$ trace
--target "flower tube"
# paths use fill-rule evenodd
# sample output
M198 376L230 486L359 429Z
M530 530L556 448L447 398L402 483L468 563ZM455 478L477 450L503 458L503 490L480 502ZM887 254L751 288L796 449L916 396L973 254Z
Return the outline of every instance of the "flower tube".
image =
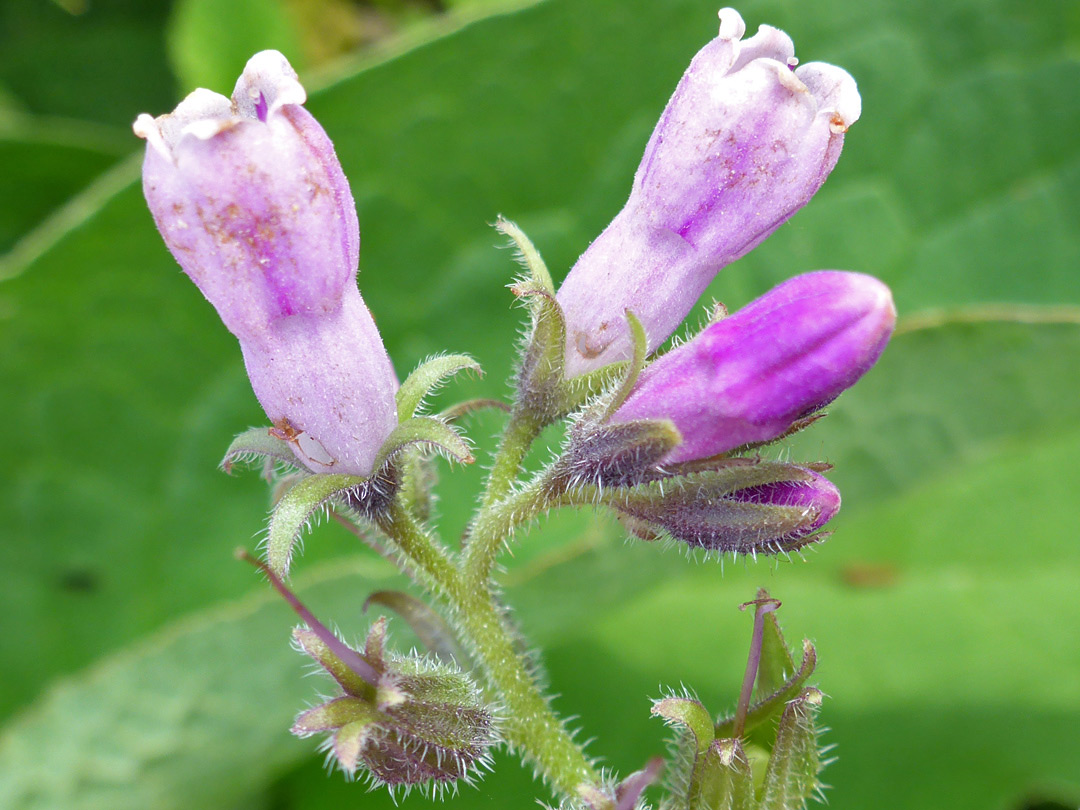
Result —
M626 206L578 260L557 293L567 321L566 376L571 377L632 356L632 344L623 312L630 309L645 326L650 351L656 349L679 325L719 270L751 250L810 200L836 164L847 128L859 118L862 104L854 79L840 67L814 62L796 68L792 39L778 29L762 25L757 34L744 42L745 23L734 9L722 9L719 35L697 54L675 90L648 143Z
M158 228L174 257L219 313L227 328L238 338L254 392L280 435L290 440L298 457L313 471L369 476L379 448L397 423L394 397L398 382L372 317L355 286L360 233L351 192L329 138L302 105L307 95L284 56L274 51L263 51L250 59L230 99L202 88L193 92L172 113L155 118L144 114L134 124L135 133L148 141L142 175L144 193Z

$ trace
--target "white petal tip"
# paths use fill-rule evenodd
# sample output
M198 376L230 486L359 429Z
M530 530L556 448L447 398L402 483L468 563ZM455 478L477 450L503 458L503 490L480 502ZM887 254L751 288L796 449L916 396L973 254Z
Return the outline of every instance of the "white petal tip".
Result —
M143 113L138 116L132 127L136 136L147 141L149 147L151 147L164 157L171 160L172 158L171 152L164 139L158 121L148 114Z
M845 132L861 116L861 98L855 80L844 69L828 64L815 62L807 64L797 69L796 73L811 91L818 103L821 113L829 116L830 130L837 134Z
M719 37L723 39L739 41L745 34L746 30L746 25L738 11L732 8L727 7L722 9L717 13L720 20Z
M233 100L241 117L265 120L287 104L303 104L306 100L306 92L298 80L298 76L284 55L275 50L266 50L255 54L250 58L237 82L233 94Z
M140 138L148 140L159 133L157 125L153 117L148 114L143 113L138 116L132 126L135 135Z

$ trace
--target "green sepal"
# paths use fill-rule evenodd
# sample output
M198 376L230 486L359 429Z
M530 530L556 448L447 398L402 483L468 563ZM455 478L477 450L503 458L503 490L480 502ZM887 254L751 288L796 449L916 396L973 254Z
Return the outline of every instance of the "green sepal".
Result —
M499 214L495 226L496 230L509 238L514 242L518 252L516 257L528 273L529 279L536 284L538 288L553 296L556 291L551 276L539 252L518 225Z
M404 507L418 519L424 521L430 519L434 500L433 493L438 477L431 455L426 453L421 448L415 447L399 454L394 463L399 474L398 479L397 497Z
M791 650L785 640L777 618L776 610L764 613L761 656L758 669L755 688L758 697L767 696L784 688L796 671L796 665ZM769 592L763 588L756 593L756 601L770 600ZM806 654L804 649L804 669L806 662Z
M284 463L297 468L304 469L304 465L297 458L288 442L271 435L267 427L251 428L235 437L229 446L219 466L226 474L231 474L235 464L251 462L258 459Z
M298 716L290 730L294 734L302 737L317 733L334 730L355 722L372 723L377 721L378 716L369 702L360 698L347 695L330 700L303 712Z
M714 739L713 723L711 715L700 701L687 697L672 696L655 700L651 709L651 714L663 718L666 724L683 727L689 731L695 740L695 751L699 756L706 751Z
M566 413L573 412L590 400L608 390L621 378L625 378L630 364L626 361L620 361L563 381L561 388L561 395L562 403Z
M754 693L755 699L747 713L744 733L748 733L781 712L787 703L796 697L816 668L816 649L809 640L804 640L801 664L797 667L790 649L785 640L775 612L769 612L764 615L762 646ZM716 738L729 737L734 734L734 716L717 722L715 729ZM759 589L756 600L770 599L767 589Z
M271 516L267 541L267 562L271 570L283 579L287 576L294 547L306 527L333 499L348 490L363 485L369 480L361 477L341 474L311 475L300 480L285 493L278 502Z
M667 477L630 487L597 487L582 483L575 494L578 499L599 502L632 519L636 534L678 540L713 553L734 553L771 555L788 553L820 541L827 535L801 532L817 517L801 506L788 506L730 499L725 496L740 490L781 481L810 481L811 472L793 465L757 459L729 459L719 469Z
M360 755L372 735L379 734L381 730L377 722L365 719L351 722L341 727L333 738L333 755L337 760L341 768L350 776L354 775L359 765Z
M714 301L709 311L708 320L708 325L716 323L728 317L730 312L724 302Z
M823 694L815 688L807 688L787 704L780 720L775 744L767 766L759 806L760 810L801 810L814 792L820 788L818 777L822 767L815 717L823 699Z
M562 310L553 293L548 291L532 280L523 280L511 286L511 291L529 305L532 325L521 363L519 378L519 396L524 397L531 411L551 421L564 411L561 394L564 375L566 334L565 320Z
M385 590L372 593L364 603L364 611L372 604L377 604L392 610L406 622L427 650L445 662L456 662L464 668L469 660L462 651L451 628L442 617L427 604L406 592Z
M531 329L522 354L518 379L518 394L519 406L523 406L532 416L546 424L555 421L567 412L564 402L563 389L566 337L565 319L561 307L556 299L556 291L549 272L534 245L517 225L501 217L496 222L496 229L513 240L518 251L517 257L527 274L510 286L511 291L528 305L531 317Z
M755 795L751 765L739 739L715 739L700 759L688 799L688 810L755 810Z
M473 371L479 375L482 371L478 362L466 355L443 355L430 358L419 365L403 382L396 395L396 401L399 422L404 422L414 416L425 398L445 382L447 378L465 370Z
M588 810L616 810L615 799L599 787L592 784L582 784L577 789L577 797L581 803L574 802L568 806Z
M438 414L438 418L448 423L454 423L466 415L480 410L493 409L508 412L512 409L508 404L500 400L488 398L479 398L456 403Z
M375 468L379 469L396 455L416 445L428 445L463 463L472 463L475 459L467 442L450 426L436 417L420 416L401 421L382 445L375 461Z
M349 695L370 700L374 698L374 688L352 669L345 664L313 631L303 626L297 626L291 634L301 650L322 667L341 687ZM381 665L381 661L373 661L364 656L372 666Z
M682 436L671 420L637 420L623 423L593 425L584 422L571 431L565 451L550 471L551 480L558 490L585 484L601 488L612 487L630 487L661 476L658 466L662 459L681 443Z
M622 405L631 392L644 366L648 352L648 344L646 332L640 321L631 311L627 310L626 315L628 326L633 342L633 356L626 366L624 378L605 406L603 415L599 421L604 422Z

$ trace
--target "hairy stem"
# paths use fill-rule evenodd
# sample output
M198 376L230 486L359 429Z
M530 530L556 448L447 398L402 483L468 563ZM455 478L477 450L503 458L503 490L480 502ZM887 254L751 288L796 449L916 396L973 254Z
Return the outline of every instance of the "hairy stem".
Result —
M585 756L583 750L574 741L539 690L508 632L502 616L488 587L477 588L465 586L455 601L462 629L491 686L499 696L505 708L503 733L508 743L535 763L550 784L562 795L576 795L579 785L599 783L599 777Z
M525 488L481 509L472 527L464 556L463 571L467 583L479 587L488 581L499 551L518 526L529 521L542 512L565 501L547 492L549 482L545 476L541 475Z
M406 510L398 504L383 521L385 531L396 540L399 547L438 586L434 589L439 597L450 606L465 641L473 653L489 685L505 709L504 735L508 743L535 763L548 781L563 795L573 795L581 783L597 783L599 778L582 751L567 732L539 690L513 640L486 579L478 583L467 578Z
M519 405L514 408L505 430L490 473L482 500L481 513L493 504L506 496L512 488L522 461L532 444L543 428L544 423Z
M460 590L461 576L456 564L443 545L434 540L415 520L411 514L396 500L388 512L377 520L381 530L394 541L396 547L406 559L411 570L405 572L443 600L449 600L452 594Z

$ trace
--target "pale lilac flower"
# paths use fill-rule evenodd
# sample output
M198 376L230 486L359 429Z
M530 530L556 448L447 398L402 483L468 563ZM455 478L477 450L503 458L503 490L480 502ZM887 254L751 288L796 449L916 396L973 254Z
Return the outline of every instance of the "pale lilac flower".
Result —
M766 25L744 42L745 23L734 9L722 9L720 34L697 54L676 89L651 136L625 207L577 261L557 294L567 319L567 377L572 377L631 356L631 343L624 312L633 311L646 329L650 351L658 347L682 321L719 270L755 247L808 201L831 172L839 156L847 128L859 118L862 103L853 78L840 67L814 62L795 68L794 47L786 33Z
M788 280L732 315L706 327L699 335L661 357L642 372L629 396L609 420L614 423L645 419L670 419L681 434L682 442L663 460L669 464L711 457L750 443L768 442L789 430L795 421L814 413L852 385L878 360L894 328L896 313L889 289L881 281L863 274L821 270Z
M356 287L359 229L352 196L329 138L302 105L307 95L283 55L265 50L250 59L230 99L202 88L193 92L170 114L156 118L141 114L133 129L148 142L143 169L143 190L159 230L177 261L215 307L228 329L239 339L252 387L268 416L311 471L370 475L378 448L397 424L394 397L398 382L372 318Z

